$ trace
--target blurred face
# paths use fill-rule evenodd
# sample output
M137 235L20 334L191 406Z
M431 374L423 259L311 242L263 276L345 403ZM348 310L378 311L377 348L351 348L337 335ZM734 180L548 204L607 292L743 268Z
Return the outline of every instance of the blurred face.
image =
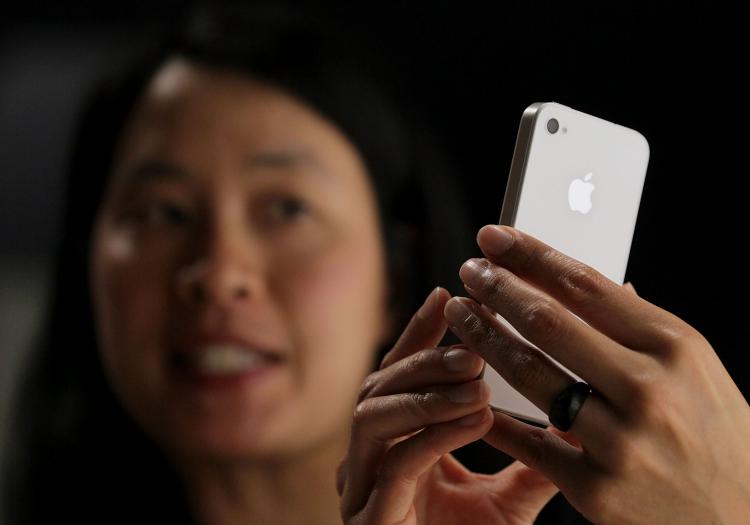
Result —
M108 191L97 221L92 247L91 284L101 357L110 381L127 410L164 448L180 456L224 459L280 456L301 453L347 431L354 397L385 334L386 314L385 262L374 193L358 151L336 127L299 100L274 87L237 74L210 69L174 59L160 69L137 106L121 138Z

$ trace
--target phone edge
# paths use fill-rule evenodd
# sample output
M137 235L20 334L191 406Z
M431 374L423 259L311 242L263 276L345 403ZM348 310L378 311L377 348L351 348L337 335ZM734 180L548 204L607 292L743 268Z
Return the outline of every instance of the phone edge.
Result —
M538 102L530 105L523 112L515 142L514 151L500 215L499 224L513 226L515 222L517 207L520 196L520 190L522 186L532 135L533 128L540 109L545 103Z
M490 409L494 412L498 412L511 417L524 423L525 423L542 428L545 428L551 424L547 421L541 420L528 415L502 408L492 404L489 404Z
M522 187L532 136L533 129L540 110L546 103L539 102L530 104L523 112L519 125L513 155L502 206L499 224L513 226L515 222L520 193ZM507 415L525 423L544 428L548 423L527 414L522 414L490 403L491 409Z

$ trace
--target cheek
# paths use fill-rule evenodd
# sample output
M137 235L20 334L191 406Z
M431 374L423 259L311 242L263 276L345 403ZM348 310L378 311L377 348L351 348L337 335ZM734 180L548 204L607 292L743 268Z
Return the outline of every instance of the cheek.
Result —
M158 387L161 368L159 346L163 338L162 329L167 296L163 283L167 283L165 270L158 262L140 257L131 240L124 234L105 235L95 242L91 281L92 297L101 357L111 381L126 403L130 404Z
M361 380L369 371L384 321L383 314L384 281L379 250L369 246L350 246L329 252L308 264L302 269L288 276L286 283L289 312L294 319L295 334L308 381L315 381L318 385L341 384L342 376L358 385ZM309 377L314 369L316 377Z

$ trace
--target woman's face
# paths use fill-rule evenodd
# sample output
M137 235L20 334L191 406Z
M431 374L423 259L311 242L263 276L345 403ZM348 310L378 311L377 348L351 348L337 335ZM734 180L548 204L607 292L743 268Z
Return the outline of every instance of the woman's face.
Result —
M385 258L373 190L358 152L341 132L313 109L281 90L245 76L172 59L159 70L142 97L120 139L110 183L98 218L93 239L91 284L101 357L111 385L133 418L167 450L182 457L216 459L281 457L300 453L345 434L358 387L371 365L375 350L387 335Z

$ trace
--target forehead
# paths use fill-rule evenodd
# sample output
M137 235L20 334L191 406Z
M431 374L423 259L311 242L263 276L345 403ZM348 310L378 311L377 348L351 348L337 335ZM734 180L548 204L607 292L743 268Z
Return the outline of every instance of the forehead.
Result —
M350 141L333 123L309 106L280 87L245 74L211 68L176 58L164 64L157 72L147 87L124 131L115 164L155 156L185 163L245 162L248 156L294 151L298 153L304 151L325 163L348 163L363 169L358 153Z
M330 126L322 116L316 114L314 110L278 87L243 74L201 66L176 57L165 63L157 72L148 86L136 110L133 122L137 127L157 127L175 134L207 135L221 133L224 138L271 139L279 135L288 139Z

